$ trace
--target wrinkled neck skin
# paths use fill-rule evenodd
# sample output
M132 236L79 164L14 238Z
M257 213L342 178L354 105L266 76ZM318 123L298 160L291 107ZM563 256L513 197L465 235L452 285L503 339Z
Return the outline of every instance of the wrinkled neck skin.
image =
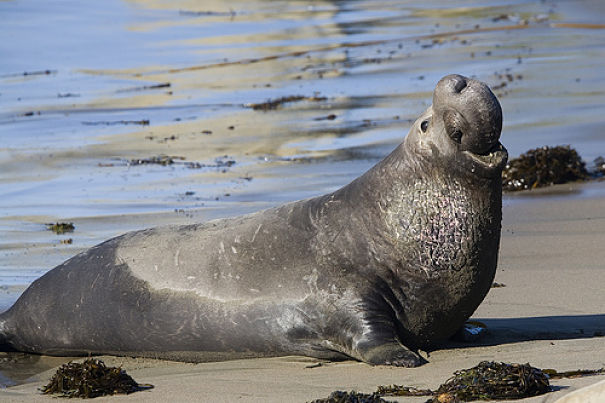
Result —
M377 235L382 244L373 246L390 247L395 249L391 255L401 260L392 264L409 263L416 265L419 261L426 275L431 277L444 268L460 270L453 256L439 256L436 249L453 249L467 247L469 242L478 240L484 232L492 233L495 228L499 235L501 216L501 176L483 177L472 171L473 167L461 159L446 155L432 144L420 145L411 132L404 142L382 161L352 183L331 195L334 200L338 200L349 207L346 214L349 218L345 227L360 232L357 236L363 236L362 232L369 231ZM367 256L372 256L372 237L367 237L370 245ZM398 256L396 251L404 248L405 256ZM411 258L410 250L421 255ZM423 249L429 244L433 246L430 251ZM431 252L430 256L422 255Z
M402 325L398 333L412 345L425 346L436 340L447 338L472 314L489 290L495 274L501 225L501 175L484 177L460 157L454 145L419 141L413 128L406 140L386 158L358 179L332 194L320 199L319 205L328 210L331 204L339 206L339 214L330 213L331 221L323 223L318 242L323 242L324 257L329 266L341 268L340 276L346 277L349 265L357 265L356 274L362 273L367 282L359 286L362 295L383 300L391 306L397 322Z

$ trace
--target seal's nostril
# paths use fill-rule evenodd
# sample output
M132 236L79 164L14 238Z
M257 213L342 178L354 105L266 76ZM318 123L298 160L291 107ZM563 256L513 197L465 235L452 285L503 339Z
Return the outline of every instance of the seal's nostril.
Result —
M453 78L454 82L454 91L455 93L459 93L467 86L467 82L465 78L461 76L456 76Z

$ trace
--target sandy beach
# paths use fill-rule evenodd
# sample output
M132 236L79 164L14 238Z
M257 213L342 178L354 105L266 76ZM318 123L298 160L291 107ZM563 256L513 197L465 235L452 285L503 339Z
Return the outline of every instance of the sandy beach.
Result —
M323 363L318 367L309 368L319 361L295 356L194 364L135 358L101 357L108 365L121 366L139 382L154 384L154 389L123 396L100 398L96 400L162 401L253 402L303 402L327 396L334 390L353 390L370 393L379 385L396 384L434 389L456 370L471 367L484 360L525 363L544 369L550 368L562 371L581 369L597 369L605 366L605 321L602 287L605 282L602 241L605 237L605 181L586 184L563 185L535 193L505 197L500 261L496 281L506 286L492 289L473 317L489 326L489 334L477 344L450 344L428 354L429 364L414 369L378 367L352 361ZM53 369L33 377L27 384L0 390L0 401L51 401L51 397L41 396L37 390L51 377ZM604 375L551 381L555 391L545 395L523 400L529 402L553 402L564 394L605 379ZM398 401L421 402L427 398L391 398ZM41 356L40 361L58 359Z
M0 38L0 94L0 312L8 308L31 282L61 262L94 245L125 232L166 224L188 224L245 213L333 191L362 174L400 143L413 121L430 103L434 85L444 74L459 73L485 81L499 98L505 115L502 141L513 158L536 146L570 144L588 164L605 153L604 4L601 0L462 2L454 7L448 2L338 1L213 1L108 0L102 4L65 0L60 7L45 1L0 1ZM281 357L194 364L135 358L101 357L107 365L121 366L140 383L154 384L152 390L94 400L241 402L304 402L326 397L334 390L373 392L378 385L394 384L435 389L457 370L472 367L484 360L524 363L560 371L605 368L605 249L605 180L504 195L501 249L496 281L506 286L492 289L472 318L485 323L490 332L476 344L449 343L424 355L430 363L415 369L376 367L353 361L323 362L303 357ZM0 356L0 401L52 401L38 391L67 358L28 355ZM604 380L605 376L553 380L554 392L524 401L551 402L577 389ZM47 230L46 223L73 222L76 231L59 235ZM297 100L264 110L255 106L281 99ZM389 400L424 402L426 398L385 398Z

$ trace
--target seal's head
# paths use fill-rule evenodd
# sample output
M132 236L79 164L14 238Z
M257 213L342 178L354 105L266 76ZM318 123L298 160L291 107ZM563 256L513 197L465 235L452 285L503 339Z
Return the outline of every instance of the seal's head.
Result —
M426 110L415 123L406 142L414 151L424 155L446 158L453 165L485 177L499 176L507 160L507 151L499 142L502 126L502 112L499 102L485 83L459 75L448 75L439 81L433 94L433 105Z

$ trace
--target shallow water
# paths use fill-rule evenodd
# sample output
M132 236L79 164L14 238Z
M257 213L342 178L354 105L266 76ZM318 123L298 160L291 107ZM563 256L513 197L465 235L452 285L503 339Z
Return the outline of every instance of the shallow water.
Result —
M601 23L605 14L605 4L599 1L502 1L495 7L492 2L396 1L213 1L109 0L99 4L66 0L58 2L30 1L0 1L0 203L0 311L8 307L31 281L70 256L105 239L130 230L168 223L185 223L246 212L334 190L365 171L403 139L411 123L430 103L432 89L441 76L456 72L486 81L500 97L505 116L502 140L512 156L541 145L572 144L588 162L605 153L605 30ZM298 95L307 97L272 111L253 110L252 105L271 99ZM44 224L59 221L74 222L76 231L62 236L47 231ZM172 165L129 163L160 155L174 156Z

